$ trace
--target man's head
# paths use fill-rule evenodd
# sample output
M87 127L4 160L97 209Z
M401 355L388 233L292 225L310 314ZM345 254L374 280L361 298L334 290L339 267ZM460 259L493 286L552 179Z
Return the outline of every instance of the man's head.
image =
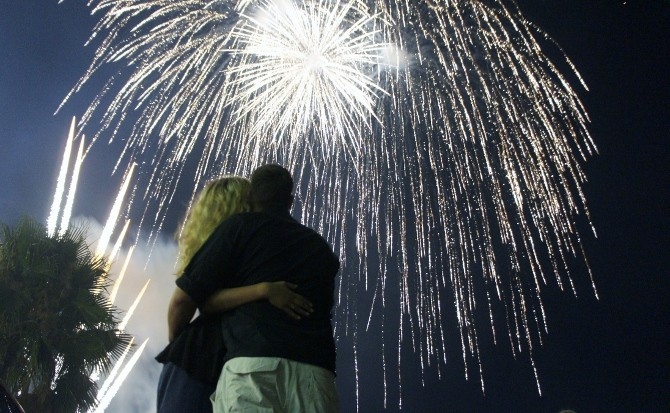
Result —
M250 200L253 209L258 211L270 208L282 208L289 209L293 200L293 180L289 171L280 165L272 164L267 164L256 169L251 176L251 183Z

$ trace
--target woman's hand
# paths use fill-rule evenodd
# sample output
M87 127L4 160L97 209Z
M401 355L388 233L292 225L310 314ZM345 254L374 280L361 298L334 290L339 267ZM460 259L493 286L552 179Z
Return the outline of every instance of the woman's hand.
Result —
M266 282L262 284L265 290L265 296L272 305L282 310L295 319L299 319L305 316L309 316L313 311L313 306L311 302L299 294L294 292L298 285L283 281L276 282Z

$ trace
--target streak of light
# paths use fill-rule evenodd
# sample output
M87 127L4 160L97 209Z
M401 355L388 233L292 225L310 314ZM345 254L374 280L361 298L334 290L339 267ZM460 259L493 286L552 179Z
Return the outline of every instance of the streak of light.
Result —
M113 285L112 290L109 297L111 304L114 304L117 295L121 284L125 276L126 272L128 266L134 250L135 246L136 245L132 245L129 249L127 253L122 267L117 278L116 279Z
M73 171L65 206L62 214L59 232L62 236L68 229L73 207L80 171L83 160L84 141L85 141L84 137L82 136Z
M101 386L98 391L96 399L100 402L107 392L110 387L115 380L119 371L120 371L122 365L130 351L134 342L135 337L132 337L130 341L117 361Z
M97 244L95 255L98 256L104 256L114 229L118 220L127 190L132 179L133 173L135 166L134 162L127 171L123 178L122 183L109 215L108 219L103 229Z
M120 233L117 238L117 240L114 245L108 257L109 265L111 265L111 262L115 261L121 248L126 233L128 229L130 224L130 220L126 218L126 221Z
M121 371L117 378L100 401L95 411L97 413L101 413L105 411L127 377L143 352L146 345L149 339L147 338L141 345Z
M51 236L55 233L59 215L60 215L62 199L66 184L66 180L75 132L75 126L76 122L74 117L73 117L65 148L57 181L57 185L49 216L47 220L47 233Z
M121 322L118 327L119 330L123 331L128 322L132 316L134 312L146 290L149 284L150 279L146 281L146 282L140 292L135 299L129 309L128 309L124 318Z

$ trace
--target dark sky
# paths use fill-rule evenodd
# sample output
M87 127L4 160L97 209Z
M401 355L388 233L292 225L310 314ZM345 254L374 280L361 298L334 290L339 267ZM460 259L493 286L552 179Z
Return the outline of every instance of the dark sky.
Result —
M670 242L668 216L670 104L670 1L574 0L526 0L519 3L521 10L556 40L574 62L590 89L579 92L591 118L590 130L600 152L586 164L586 197L598 235L595 239L582 227L585 248L598 287L600 301L585 289L578 299L554 290L545 296L550 331L534 354L544 395L539 398L526 354L514 361L507 346L482 343L486 392L483 396L476 376L465 382L459 360L449 361L440 381L430 368L422 385L413 353L405 351L403 376L403 410L411 412L557 412L569 408L579 413L600 412L670 412L670 271L665 263ZM23 213L46 219L70 117L81 113L91 96L77 96L58 116L52 116L56 107L90 62L93 49L82 47L94 22L83 1L67 0L59 6L55 0L4 0L0 8L0 221L12 222ZM102 221L111 201L107 187L117 188L119 177L110 178L104 150L92 153L80 191L84 198L75 213L91 215ZM360 405L363 412L382 410L380 372L362 362L360 378ZM339 383L344 413L354 409L351 351L340 349ZM358 343L361 359L380 350L374 339ZM397 394L390 390L388 411L397 411ZM339 345L351 345L348 338Z

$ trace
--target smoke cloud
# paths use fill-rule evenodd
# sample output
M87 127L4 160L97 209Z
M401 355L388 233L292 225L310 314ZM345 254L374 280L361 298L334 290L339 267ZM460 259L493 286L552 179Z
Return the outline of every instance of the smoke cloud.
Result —
M114 305L122 311L121 319L130 308L146 282L150 280L148 288L124 330L135 337L135 351L146 338L147 345L139 360L105 411L109 413L156 413L156 389L161 365L153 359L167 344L167 311L168 301L175 285L174 265L177 254L177 246L175 241L159 237L154 246L148 245L146 241L140 239L134 249ZM93 218L85 217L78 217L73 220L74 225L84 225L87 229L88 243L93 250L102 230L102 225ZM110 270L110 278L115 281L119 275L134 237L128 234L124 243ZM104 375L99 383L100 387L104 380ZM114 234L111 244L116 241Z

